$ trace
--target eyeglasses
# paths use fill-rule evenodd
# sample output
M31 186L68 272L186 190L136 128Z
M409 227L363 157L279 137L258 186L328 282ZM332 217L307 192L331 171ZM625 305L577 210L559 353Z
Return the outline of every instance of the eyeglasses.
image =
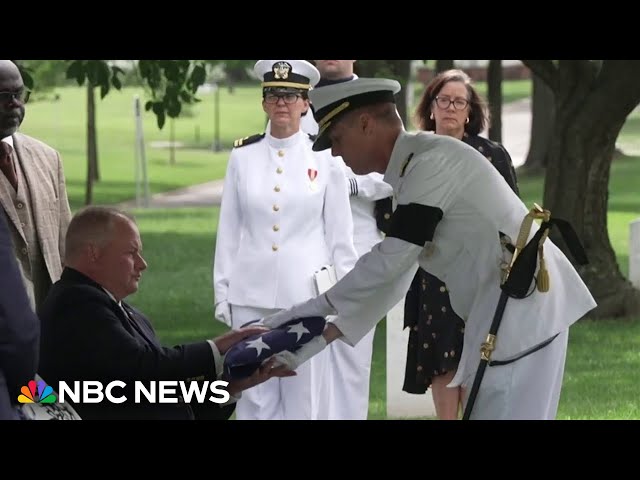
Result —
M24 89L18 92L14 92L4 91L0 92L0 103L6 104L14 100L18 100L24 104L28 102L31 92L32 91Z
M275 104L282 98L285 104L291 104L295 103L301 96L300 94L288 93L290 94L280 94L282 95L274 94L266 94L264 97L264 101L269 104Z
M462 110L466 108L469 103L469 101L465 99L461 98L450 99L449 97L442 97L438 96L434 98L438 107L443 110L448 108L452 103L455 110Z

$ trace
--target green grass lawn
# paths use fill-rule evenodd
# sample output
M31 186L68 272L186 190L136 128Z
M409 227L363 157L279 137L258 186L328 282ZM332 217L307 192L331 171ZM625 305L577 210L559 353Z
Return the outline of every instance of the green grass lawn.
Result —
M232 95L225 89L220 91L220 137L222 144L227 150L216 153L212 151L214 136L214 96L212 92L200 95L201 102L188 107L183 117L174 120L174 141L184 144L175 151L175 164L170 164L170 152L168 148L153 147L159 142L167 142L171 139L169 119L162 130L158 129L154 115L148 111L143 114L148 172L151 194L223 178L230 147L235 139L263 131L265 118L261 109L259 87L237 87ZM99 164L101 179L94 187L94 204L116 203L135 198L135 124L133 114L133 96L138 94L145 99L142 89L125 88L121 91L112 91L104 100L97 100L96 126L98 134ZM22 133L34 136L60 151L63 160L71 206L75 209L83 204L86 178L86 92L84 88L66 87L58 89L60 99L29 103L25 120L21 128Z

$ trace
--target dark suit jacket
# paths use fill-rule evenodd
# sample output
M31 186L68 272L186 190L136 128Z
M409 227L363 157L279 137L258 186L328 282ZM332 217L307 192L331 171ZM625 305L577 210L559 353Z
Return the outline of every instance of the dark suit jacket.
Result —
M112 381L119 380L127 383L127 388L114 390L114 395L127 397L127 401L121 404L112 404L106 401L96 404L72 404L82 419L228 419L236 405L223 407L208 401L201 405L145 403L134 404L134 381L185 380L194 379L216 381L213 351L206 341L166 348L161 346L150 322L141 312L123 302L122 306L128 312L128 316L98 284L74 269L65 268L59 281L53 285L44 303L40 314L42 326L40 374L57 389L58 381L64 381L71 386L73 381L94 380L102 382L103 386Z
M40 325L37 317L31 308L29 299L26 293L13 251L13 246L4 213L0 211L0 420L18 419L15 408L21 387L34 378L38 362L38 352L40 329Z

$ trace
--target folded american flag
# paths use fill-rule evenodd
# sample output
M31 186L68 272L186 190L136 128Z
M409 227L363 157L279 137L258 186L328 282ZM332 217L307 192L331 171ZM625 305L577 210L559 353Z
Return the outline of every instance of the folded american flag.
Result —
M267 332L248 337L227 351L224 361L224 376L227 380L242 379L250 376L267 360L272 356L283 351L295 352L302 346L323 332L326 321L324 317L306 317L292 320Z

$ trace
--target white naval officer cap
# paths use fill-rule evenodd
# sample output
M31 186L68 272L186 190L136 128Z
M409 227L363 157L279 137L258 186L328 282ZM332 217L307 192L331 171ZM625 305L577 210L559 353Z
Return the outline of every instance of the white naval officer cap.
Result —
M262 81L263 93L270 91L307 91L313 88L320 80L320 74L316 67L310 63L304 60L259 60L254 67L254 72Z
M399 82L391 79L375 78L359 78L351 81L330 85L315 89L308 94L313 107L314 117L319 127L317 137L313 145L313 151L319 151L331 148L331 142L328 135L330 128L345 114L357 108L368 105L388 102L395 103L395 94L402 90Z

